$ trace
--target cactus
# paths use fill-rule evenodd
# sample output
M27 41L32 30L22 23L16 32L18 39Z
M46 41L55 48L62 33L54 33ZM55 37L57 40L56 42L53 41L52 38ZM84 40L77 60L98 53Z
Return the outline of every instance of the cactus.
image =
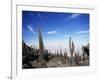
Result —
M57 53L56 51L57 54L57 58L59 55L58 49L57 48Z
M65 48L64 57L67 58L67 52Z
M75 49L74 44L74 43L71 39L71 38L70 36L69 43L69 48L71 56L71 65L75 64L74 63L73 54Z
M61 46L60 47L60 56L63 57Z
M71 38L70 36L69 43L69 51L70 49L71 58L73 58L74 48L74 43L71 39Z

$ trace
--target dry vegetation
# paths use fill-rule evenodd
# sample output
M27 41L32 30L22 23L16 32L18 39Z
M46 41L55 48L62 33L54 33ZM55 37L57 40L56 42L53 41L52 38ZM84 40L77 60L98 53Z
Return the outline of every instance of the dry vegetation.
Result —
M61 52L63 51L58 52L58 50L56 53L52 53L49 51L45 49L42 51L39 49L35 47L30 47L25 44L23 40L22 43L22 68L24 69L37 68L41 68L56 67L64 67L79 66L89 66L89 44L86 45L88 46L82 46L82 53L83 54L79 55L81 53L77 52L79 51L75 52L75 47L74 43L71 39L70 37L69 40L69 45L70 55L69 57L67 51L63 53Z

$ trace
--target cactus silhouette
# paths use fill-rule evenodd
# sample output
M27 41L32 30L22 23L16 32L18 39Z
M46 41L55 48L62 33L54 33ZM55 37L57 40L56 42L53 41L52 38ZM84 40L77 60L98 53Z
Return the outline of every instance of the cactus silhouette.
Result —
M71 38L70 36L69 43L69 48L71 56L71 66L73 63L73 54L75 49L74 44L74 43L71 39Z
M70 49L71 59L73 57L74 49L74 43L71 39L71 38L70 36L69 43L69 51Z

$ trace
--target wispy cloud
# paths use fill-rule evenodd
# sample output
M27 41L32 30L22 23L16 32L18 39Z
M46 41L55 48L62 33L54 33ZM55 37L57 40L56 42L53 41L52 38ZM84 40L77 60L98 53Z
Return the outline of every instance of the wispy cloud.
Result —
M48 35L55 34L57 32L55 31L51 31L47 32Z
M79 31L76 33L80 34L89 33L88 29L87 31Z
M31 26L27 26L27 29L34 34L36 33L34 30Z
M82 14L74 13L76 14L72 14L71 17L70 15L68 19L73 19L78 17Z

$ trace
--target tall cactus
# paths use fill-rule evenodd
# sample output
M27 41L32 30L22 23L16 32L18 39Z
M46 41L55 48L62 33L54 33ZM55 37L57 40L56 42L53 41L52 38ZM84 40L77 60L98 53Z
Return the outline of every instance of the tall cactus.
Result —
M62 56L62 49L60 45L60 53Z
M73 54L75 49L74 44L74 43L71 39L71 38L70 36L69 43L69 48L71 56L71 65L75 64L74 63Z
M73 58L73 54L75 49L74 47L74 43L71 39L71 38L70 36L69 43L69 48L71 56L71 58Z

